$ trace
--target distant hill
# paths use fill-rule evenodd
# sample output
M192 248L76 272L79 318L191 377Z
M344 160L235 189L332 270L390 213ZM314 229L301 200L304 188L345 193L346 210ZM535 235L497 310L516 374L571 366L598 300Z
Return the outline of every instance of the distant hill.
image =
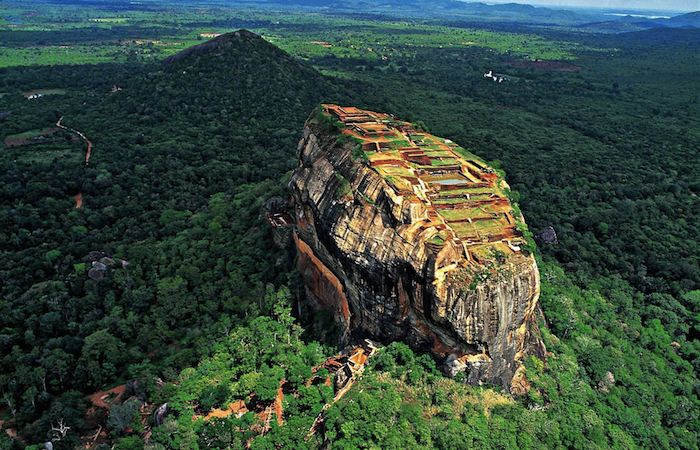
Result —
M619 17L613 20L609 20L584 24L579 26L580 29L588 31L601 32L616 33L638 31L660 28L687 28L691 29L700 28L700 11L698 11L668 18L660 18L656 19L642 18L630 15Z
M235 164L246 164L249 180L268 178L273 174L280 174L292 167L299 130L309 112L320 102L335 99L336 87L312 67L285 52L254 33L244 30L220 35L212 40L184 50L164 60L158 71L144 75L143 79L125 87L123 95L117 96L117 101L124 104L119 111L133 111L135 99L144 104L146 111L153 111L158 119L158 129L165 131L175 137L187 134L187 126L212 135L225 146L218 145L218 151L227 153L226 159ZM252 160L248 148L266 148ZM227 124L212 130L210 124ZM128 116L123 119L132 122L134 116Z
M234 32L223 34L201 44L189 47L174 55L165 59L166 64L192 57L207 55L209 56L216 55L224 58L227 51L236 52L247 46L265 46L267 43L259 36L254 33L247 30L239 30ZM279 52L278 56L284 56L283 52Z
M628 48L635 48L645 49L651 46L658 47L676 47L681 45L688 48L694 48L700 50L700 28L688 27L680 27L676 28L666 27L657 27L639 31L623 33L616 37L617 42L624 45Z
M662 19L667 26L674 27L685 27L700 28L700 11L693 12L673 17L669 19Z

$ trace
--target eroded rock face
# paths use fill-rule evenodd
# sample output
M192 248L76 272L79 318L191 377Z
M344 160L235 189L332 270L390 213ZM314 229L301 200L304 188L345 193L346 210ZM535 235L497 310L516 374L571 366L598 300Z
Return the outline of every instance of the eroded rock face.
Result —
M417 348L427 349L444 362L445 371L452 375L465 371L470 383L489 382L519 391L528 384L523 378L522 362L528 354L545 355L535 321L539 291L539 275L534 258L524 250L522 216L514 212L506 196L507 184L482 161L451 142L434 137L388 115L324 104L307 122L299 148L300 165L290 182L295 208L298 265L306 283L308 296L317 306L333 311L347 342L351 335L368 336L385 341L402 340Z

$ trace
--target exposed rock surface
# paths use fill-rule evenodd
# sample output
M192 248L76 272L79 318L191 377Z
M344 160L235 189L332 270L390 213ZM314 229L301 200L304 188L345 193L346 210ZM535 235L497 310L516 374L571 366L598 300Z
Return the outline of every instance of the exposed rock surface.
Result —
M608 393L613 386L614 386L616 381L613 373L609 371L605 373L603 378L598 382L597 387L598 391L605 393Z
M154 411L153 416L153 421L155 426L159 426L163 424L167 415L168 415L169 411L168 403L163 403Z
M465 371L470 383L488 382L518 391L527 384L522 363L528 354L544 357L544 350L535 321L539 291L539 273L533 256L524 250L521 216L513 211L505 195L507 184L484 163L448 140L429 149L438 139L388 115L355 110L346 118L341 107L326 105L308 119L299 148L300 165L290 183L295 205L296 237L299 267L306 283L308 296L317 306L332 310L347 342L351 336L371 336L382 341L402 340L415 347L427 349L443 361L444 370L451 375ZM371 121L374 128L386 123L388 131L366 134L349 121ZM445 171L424 171L425 164L436 164L437 153L445 157L440 160L457 162ZM459 210L452 210L457 194L478 185L480 194L465 195ZM488 228L480 234L469 228L479 220L493 220L492 226L504 229ZM467 178L461 191L443 187L456 182L444 177ZM455 219L455 211L466 211L489 216ZM387 175L386 166L399 165L403 179ZM404 148L392 149L386 141L398 142L398 135ZM394 153L408 160L386 163ZM465 173L471 166L482 168L477 175ZM423 146L425 155L414 146Z
M106 277L110 269L114 269L121 268L126 269L129 265L128 261L114 258L105 252L97 251L91 251L83 260L90 264L90 266L87 273L89 278L99 282Z
M557 235L555 230L552 226L548 226L534 237L539 244L557 244L558 240Z

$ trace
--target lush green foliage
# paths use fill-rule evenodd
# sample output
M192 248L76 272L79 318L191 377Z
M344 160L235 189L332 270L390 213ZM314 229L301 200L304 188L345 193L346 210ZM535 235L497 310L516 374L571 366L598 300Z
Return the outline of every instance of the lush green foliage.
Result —
M2 370L0 377L5 403L31 441L42 440L55 416L45 414L73 388L89 392L132 377L175 379L180 369L193 364L236 324L264 313L265 283L288 283L291 255L276 248L263 213L266 199L284 193L285 182L279 178L295 164L294 150L304 118L324 98L332 98L331 86L314 71L299 64L269 44L262 41L226 49L225 71L212 75L205 60L132 70L128 77L101 66L102 80L94 87L75 79L63 80L87 91L29 101L18 95L3 97L3 107L12 109L2 133L13 134L37 123L53 123L65 113L64 123L84 132L96 144L90 165L82 170L80 160L84 147L72 145L76 158L62 160L58 154L40 164L22 157L29 151L56 152L52 145L19 147L3 153L2 220ZM101 282L88 278L86 255L97 249L129 263L127 267L116 266ZM11 75L2 79L11 90L25 88L39 72L22 72L19 88ZM73 209L72 193L83 192L84 208ZM109 94L111 84L123 85L125 90ZM73 422L73 431L82 432Z
M470 388L436 375L432 361L417 358L403 344L392 344L374 360L372 372L342 401L328 412L328 436L338 448L372 447L391 448L634 448L697 448L696 434L688 431L698 426L697 397L693 390L695 375L693 368L671 344L672 337L657 323L641 324L639 313L632 308L619 312L598 290L577 288L557 264L546 263L541 269L548 281L541 296L551 329L545 329L545 342L552 353L545 364L535 358L528 361L528 377L534 387L522 404L488 389ZM618 296L629 295L618 288L607 292ZM614 373L614 382L606 384L606 372ZM645 370L642 361L654 367L653 372Z
M284 290L276 293L270 289L264 299L270 303L273 317L258 317L247 326L236 328L214 348L213 355L194 368L184 370L173 384L163 388L156 396L171 406L171 412L166 421L154 434L154 441L167 447L206 448L241 448L250 440L254 448L273 448L281 445L286 448L301 448L309 445L304 439L324 403L333 398L332 388L323 384L306 384L312 377L312 369L324 359L324 349L314 342L307 344L300 340L301 327L292 324L289 292ZM260 431L262 420L255 416L256 408L261 411L275 399L279 386L285 380L284 412L285 425L280 427L273 421L271 431L262 437ZM203 416L214 408L224 408L235 400L244 401L250 411L239 417L234 414L224 418L204 419ZM178 445L173 445L173 440L178 440Z
M132 400L117 406L110 416L86 420L87 394L134 378L141 381L131 396L154 406L167 401L173 409L163 425L153 428L152 448L239 447L252 438L254 448L335 446L345 448L495 447L510 448L696 448L700 431L698 391L700 312L698 165L698 34L692 30L654 31L632 37L538 33L525 35L425 23L416 26L378 19L297 15L249 10L238 20L215 13L157 12L165 23L199 22L179 37L182 46L196 41L199 32L244 25L264 31L271 40L309 62L304 63L257 39L238 41L215 54L201 52L171 64L143 63L144 53L110 54L114 64L3 69L0 77L0 138L52 126L62 114L65 124L82 131L95 143L90 165L82 167L84 144L65 138L2 150L0 185L0 420L10 420L28 442L42 442L61 418L72 430L57 446L71 448L101 423L117 448L142 448L141 425ZM545 363L529 361L528 377L534 388L526 399L515 400L492 389L468 387L440 376L433 361L397 343L382 350L356 388L328 411L324 430L308 441L303 437L330 394L325 386L304 386L313 366L334 350L312 343L293 325L289 309L303 291L291 270L293 255L273 243L285 237L272 231L264 219L265 200L285 194L285 173L296 165L295 150L303 120L320 101L347 102L423 121L436 134L448 137L484 157L500 160L532 230L554 225L561 243L542 248L542 304L549 329L544 333L551 355ZM90 8L60 12L50 8L2 44L20 53L39 36L52 46L116 39L174 39L182 30L148 26L155 13L109 13L117 22L88 22L106 13ZM260 437L253 414L221 420L191 419L241 399L251 408L273 399L282 377L295 389L285 397L285 424ZM520 40L527 40L528 50L575 57L579 72L540 71L510 66L515 55L503 53ZM100 282L87 277L89 252L98 250L130 264L112 267ZM67 94L27 100L19 93L38 88L64 88ZM482 76L488 69L514 76L511 81L495 84ZM57 19L71 11L86 14L67 24ZM83 207L75 210L72 195L83 193ZM308 42L338 38L330 48ZM0 432L0 448L16 446ZM460 45L461 39L483 39L479 45ZM173 53L150 46L149 55Z

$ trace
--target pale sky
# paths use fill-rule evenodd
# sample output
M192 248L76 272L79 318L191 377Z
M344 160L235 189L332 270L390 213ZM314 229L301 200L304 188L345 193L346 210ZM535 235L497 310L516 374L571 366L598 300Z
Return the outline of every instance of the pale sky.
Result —
M526 3L535 5L552 6L581 6L622 9L644 9L659 10L682 11L696 11L700 10L700 0L484 0L484 2L503 3L511 2L516 3Z

